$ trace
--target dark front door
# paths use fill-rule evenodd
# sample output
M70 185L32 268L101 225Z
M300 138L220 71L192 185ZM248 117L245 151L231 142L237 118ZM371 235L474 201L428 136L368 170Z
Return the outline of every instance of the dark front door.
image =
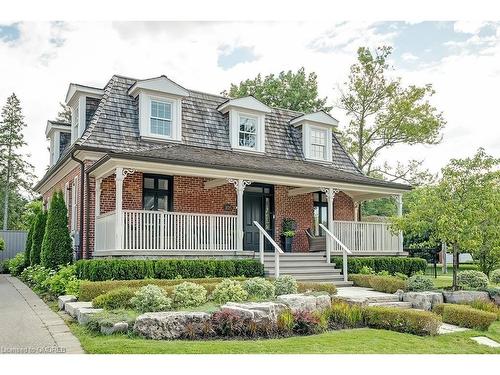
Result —
M243 199L243 207L244 243L244 250L249 250L258 251L259 247L259 231L252 221L257 221L268 233L272 238L274 234L273 229L274 209L273 204L273 187L266 185L252 185L246 187ZM269 241L265 240L265 248L270 250L270 245Z

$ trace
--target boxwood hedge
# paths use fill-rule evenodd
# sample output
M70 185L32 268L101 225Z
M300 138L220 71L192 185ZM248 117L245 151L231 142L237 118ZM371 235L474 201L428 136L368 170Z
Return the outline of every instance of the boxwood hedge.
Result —
M404 257L395 257L381 256L379 257L348 257L348 273L359 274L363 266L370 267L375 272L387 271L392 275L396 273L401 273L410 276L420 271L425 272L427 267L427 263L425 259ZM339 269L343 269L343 262L342 257L331 257L333 264L334 262Z
M264 271L263 266L258 260L252 259L229 259L225 260L211 259L166 259L150 260L118 259L99 259L95 260L81 260L76 263L76 274L79 279L93 281L116 280L133 280L149 278L164 279L187 278L224 277L231 277L240 276L249 277L264 276Z

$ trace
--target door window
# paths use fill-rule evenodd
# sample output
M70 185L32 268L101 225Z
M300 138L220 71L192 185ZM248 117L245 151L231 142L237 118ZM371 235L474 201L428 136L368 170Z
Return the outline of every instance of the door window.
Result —
M326 194L323 192L314 192L313 195L314 204L313 202L313 231L314 235L319 236L324 236L324 231L320 228L319 224L322 224L327 227L328 225L328 206Z
M172 208L172 176L152 175L145 175L143 177L143 210L151 210L170 211Z

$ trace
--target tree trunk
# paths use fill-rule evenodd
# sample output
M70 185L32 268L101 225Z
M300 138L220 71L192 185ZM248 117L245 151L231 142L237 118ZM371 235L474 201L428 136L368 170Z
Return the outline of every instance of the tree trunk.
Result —
M8 228L9 200L9 194L10 176L11 162L9 157L9 158L7 166L7 172L5 189L4 196L4 206L3 225L3 230L7 230ZM9 156L11 155L9 151Z
M457 280L457 276L459 265L459 259L458 246L455 244L453 244L453 279L452 288L454 291L458 290Z

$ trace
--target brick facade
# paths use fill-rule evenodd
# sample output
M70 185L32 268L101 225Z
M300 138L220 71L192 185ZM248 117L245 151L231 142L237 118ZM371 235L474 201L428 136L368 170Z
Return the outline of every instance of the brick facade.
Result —
M227 184L210 189L204 189L204 183L209 179L197 177L173 176L173 209L177 212L224 214L236 214L236 192L233 184ZM308 242L305 230L312 226L313 210L313 197L311 193L291 197L287 194L291 187L276 185L274 189L275 229L275 239L279 244L282 220L286 218L291 218L297 221L297 234L294 240L293 252L303 252L308 251ZM126 176L123 185L123 209L138 210L142 209L143 174L139 171ZM115 175L111 175L102 180L101 187L100 212L105 213L115 210ZM354 220L354 204L351 198L341 191L334 198L334 220ZM91 253L94 245L94 235L95 219L94 214L95 200L95 180L91 177L88 182L89 186L88 211L84 209L84 226L87 212L89 213L89 227L88 236L84 236L84 251L88 240ZM57 189L63 190L66 182L69 182L68 200L68 226L71 226L71 191L73 179L81 174L78 166L59 181L48 191L43 196L45 203ZM79 195L81 190L79 177L77 200L79 206ZM79 228L80 217L78 209L77 216L77 228ZM90 166L93 162L85 161L86 167Z

